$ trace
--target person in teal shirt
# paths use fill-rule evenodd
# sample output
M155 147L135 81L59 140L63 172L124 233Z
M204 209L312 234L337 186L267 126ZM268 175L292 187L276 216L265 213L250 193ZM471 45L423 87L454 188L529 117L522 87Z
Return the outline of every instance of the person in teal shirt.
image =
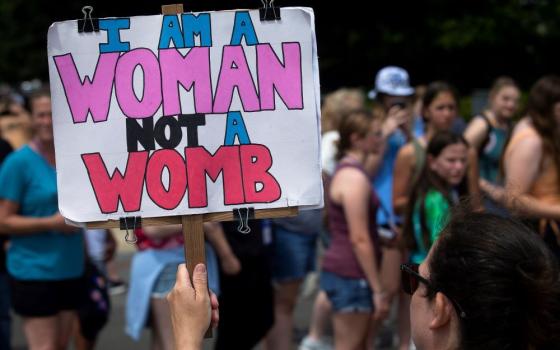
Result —
M514 80L508 77L499 77L494 83L489 93L488 108L482 113L474 117L465 131L464 136L467 141L479 152L478 163L480 178L495 185L500 185L499 171L501 158L512 129L512 119L518 111L520 95L519 89Z
M459 195L465 192L466 185L464 181L467 163L468 145L463 137L449 132L438 132L430 141L427 148L427 159L421 174L414 185L412 194L409 200L408 209L408 216L405 222L404 233L411 252L410 261L419 264L425 259L431 246L436 240L446 220L452 205L458 201Z
M9 274L12 309L23 318L23 326L29 348L34 349L45 347L52 348L66 348L76 319L76 310L80 305L84 294L85 282L82 278L84 270L84 246L82 233L79 229L66 225L64 219L58 211L57 190L51 108L51 100L48 91L40 91L31 97L32 121L35 133L31 142L8 156L0 170L0 234L10 235L11 241L7 254L7 269Z

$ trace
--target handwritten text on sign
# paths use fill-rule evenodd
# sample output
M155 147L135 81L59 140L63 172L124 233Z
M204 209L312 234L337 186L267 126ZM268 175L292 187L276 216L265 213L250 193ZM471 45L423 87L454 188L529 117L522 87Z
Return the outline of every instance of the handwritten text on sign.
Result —
M288 205L313 206L321 204L318 144L317 80L311 12L302 8L282 12L281 23L260 22L257 11L240 11L106 19L99 19L100 32L78 34L75 21L54 24L49 31L49 55L60 207L65 216L75 221L90 221L135 214L147 217L231 210L231 206L250 204L258 208L284 207Z

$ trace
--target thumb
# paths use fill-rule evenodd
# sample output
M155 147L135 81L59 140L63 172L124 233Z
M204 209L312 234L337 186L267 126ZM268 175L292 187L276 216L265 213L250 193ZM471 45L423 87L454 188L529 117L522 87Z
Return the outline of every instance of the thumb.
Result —
M189 273L185 263L181 263L183 264L178 265L178 268L176 276L176 285L181 287L185 286L188 288L192 288L191 285L189 277Z
M197 295L201 295L208 294L208 290L207 273L206 267L204 264L200 263L201 264L197 264L194 270L193 275L193 285Z

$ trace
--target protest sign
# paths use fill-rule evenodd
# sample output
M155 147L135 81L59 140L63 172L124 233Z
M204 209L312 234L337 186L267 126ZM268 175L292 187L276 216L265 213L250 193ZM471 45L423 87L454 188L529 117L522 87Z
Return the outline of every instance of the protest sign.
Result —
M48 55L53 111L59 207L63 216L74 222L107 221L129 216L148 218L226 212L243 206L257 209L320 207L323 202L319 150L319 85L313 11L308 8L283 8L281 21L261 21L258 11L244 10L99 19L99 32L79 33L77 20L54 23L48 32Z

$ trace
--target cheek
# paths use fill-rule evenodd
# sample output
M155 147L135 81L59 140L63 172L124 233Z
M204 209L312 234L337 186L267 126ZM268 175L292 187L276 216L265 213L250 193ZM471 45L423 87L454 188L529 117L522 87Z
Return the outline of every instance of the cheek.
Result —
M441 129L448 129L450 126L453 118L453 112L450 110L444 109L433 113L434 116L433 120L436 125Z
M419 293L416 293L411 297L410 308L411 336L414 343L418 349L422 349L427 342L429 318L426 313L427 311L423 302L422 298L417 295Z
M446 163L442 160L440 160L438 159L435 163L433 167L433 170L441 177L446 178L449 172L450 172L449 168Z

